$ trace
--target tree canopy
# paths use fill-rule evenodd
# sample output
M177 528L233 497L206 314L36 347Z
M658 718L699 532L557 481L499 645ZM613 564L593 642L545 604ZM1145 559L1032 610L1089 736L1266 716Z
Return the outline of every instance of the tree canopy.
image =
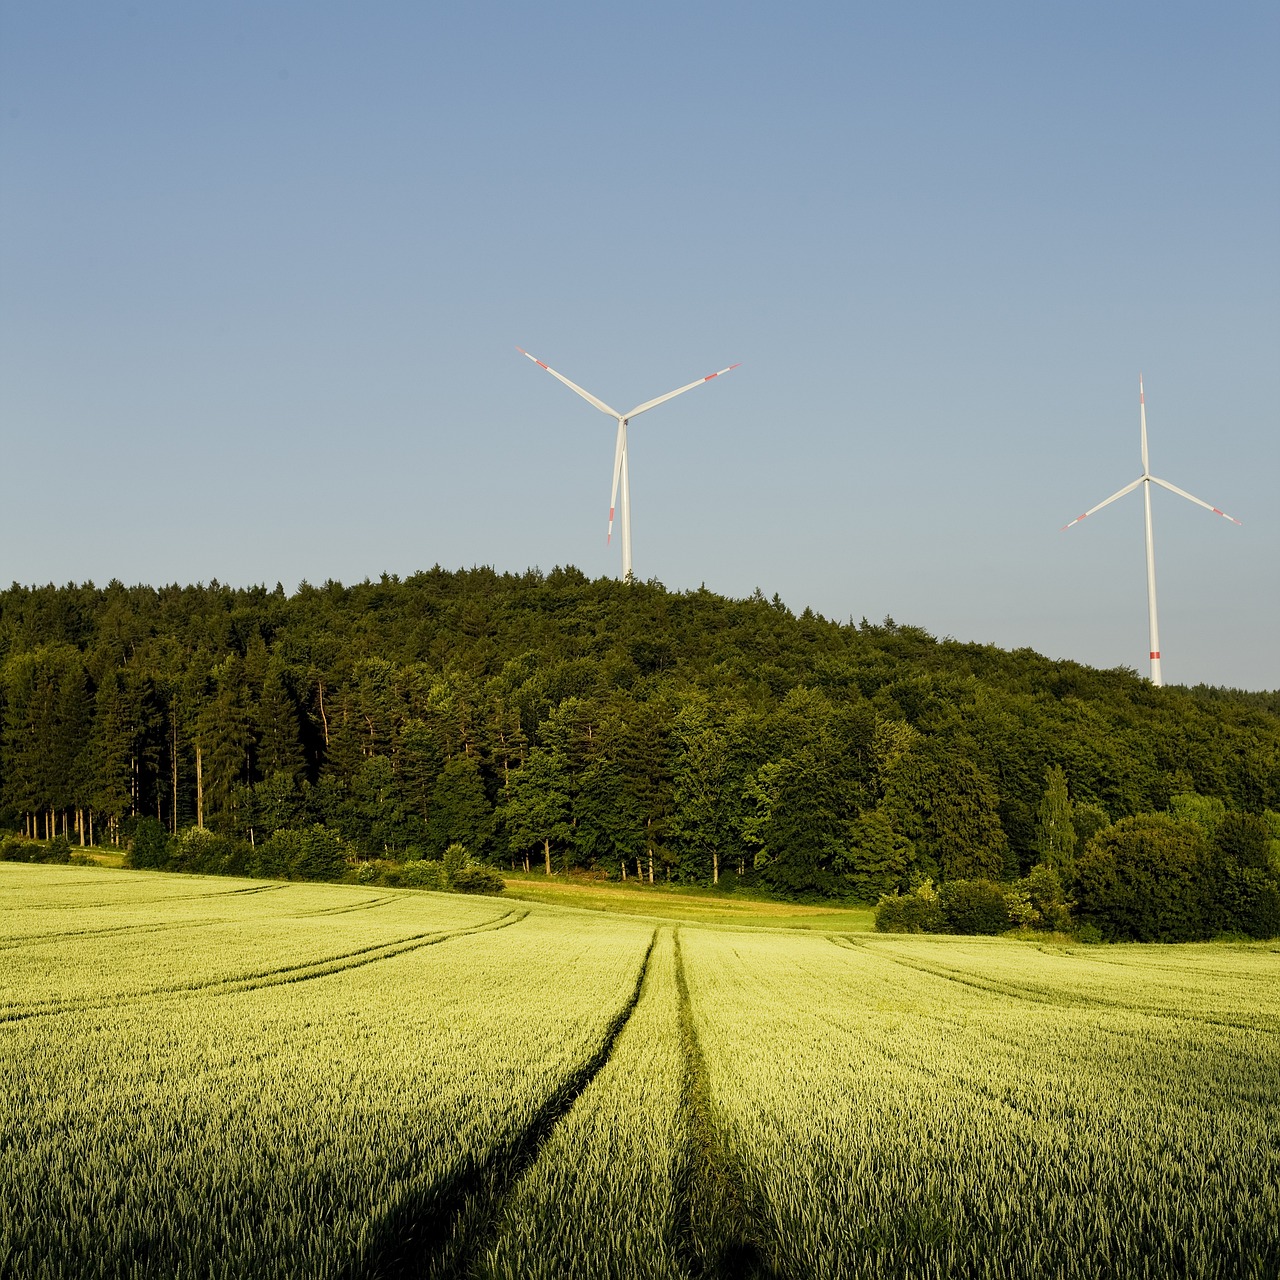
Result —
M173 834L197 823L216 834L261 843L279 832L330 828L368 857L436 857L456 842L490 863L525 861L703 883L757 881L789 895L890 892L924 879L1012 879L1045 858L1067 873L1093 832L1188 796L1178 820L1225 830L1242 868L1261 867L1272 840L1266 811L1280 811L1280 694L1153 686L1136 674L944 639L895 623L835 622L757 594L745 600L586 577L573 567L516 575L435 568L408 578L275 589L221 585L12 587L0 595L0 819L30 835L117 839L145 816ZM1111 846L1113 867L1086 866L1091 876L1118 874L1173 838L1157 832Z

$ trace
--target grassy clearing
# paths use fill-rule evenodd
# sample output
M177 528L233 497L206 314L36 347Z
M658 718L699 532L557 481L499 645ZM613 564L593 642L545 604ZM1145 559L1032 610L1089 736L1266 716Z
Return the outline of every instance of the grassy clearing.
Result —
M544 904L626 914L682 922L756 929L780 927L816 931L870 931L874 929L874 908L859 906L828 906L785 902L747 895L740 890L728 893L692 886L656 885L591 879L531 872L504 875L508 897Z
M0 950L9 1018L0 1025L0 1273L18 1280L443 1276L708 1278L734 1276L1185 1277L1262 1280L1280 1273L1280 946L1109 947L815 931L663 924L622 913L342 886L290 885L0 864Z

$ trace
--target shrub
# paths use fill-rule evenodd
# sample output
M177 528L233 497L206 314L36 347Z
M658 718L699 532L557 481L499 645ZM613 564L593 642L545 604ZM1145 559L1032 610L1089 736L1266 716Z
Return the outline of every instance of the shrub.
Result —
M1252 938L1267 939L1280 936L1280 889L1270 874L1255 867L1244 867L1227 870L1219 883L1214 924L1219 932L1244 935Z
M875 927L877 931L906 933L941 932L944 928L944 920L938 893L930 880L926 880L909 894L894 894L882 896L876 908Z
M338 832L321 824L316 824L305 830L279 829L255 851L252 861L254 874L268 877L312 881L337 881L344 877L348 869L347 846Z
M499 894L505 892L505 883L500 873L491 867L479 864L473 864L458 871L452 878L452 889L459 893L482 894Z
M158 820L147 817L139 819L135 829L132 847L127 856L126 865L139 869L162 869L168 866L172 855L173 844L170 837Z
M51 863L70 862L69 844L61 837L47 844L20 836L12 836L5 839L0 846L0 860L29 863Z
M182 831L174 842L167 869L198 874L249 874L252 862L252 852L247 844L230 836L218 834L203 828L193 827Z
M397 868L396 883L401 887L442 891L449 889L449 879L445 865L442 861L418 859L401 865Z
M1076 864L1076 894L1081 922L1093 924L1107 940L1160 941L1171 942L1204 939L1210 932L1206 905L1212 894L1211 863L1208 839L1198 824L1182 823L1161 814L1143 814L1119 820L1096 835Z
M1003 888L989 879L950 881L943 885L939 897L946 928L951 932L960 934L985 935L999 934L1009 928L1011 923Z
M1018 927L1067 932L1071 927L1070 904L1066 901L1060 876L1054 867L1038 863L1024 878L1007 887L1004 891L1006 908L1011 922Z

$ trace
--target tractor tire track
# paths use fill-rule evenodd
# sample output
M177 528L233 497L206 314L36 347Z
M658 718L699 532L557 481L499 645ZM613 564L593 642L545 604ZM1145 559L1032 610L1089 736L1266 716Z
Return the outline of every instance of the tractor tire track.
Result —
M697 1033L680 941L680 929L675 930L675 970L686 1065L683 1106L690 1126L685 1162L676 1177L675 1206L678 1257L693 1280L764 1280L777 1274L767 1263L761 1226L768 1220L763 1206L753 1202L743 1170L725 1142L715 1118L709 1075Z
M134 1005L197 994L218 996L307 981L362 967L457 938L508 927L526 919L528 911L511 910L489 920L463 929L423 933L313 961L231 978L162 987L106 999L58 1000L0 1011L0 1025L69 1013L79 1013L100 1009L122 1010Z
M1280 1034L1280 1023L1266 1018L1250 1021L1131 1003L1101 996L1050 991L1044 988L985 978L969 972L926 961L908 960L867 944L853 941L844 935L826 935L833 944L856 952L865 951L900 967L993 995L1069 1010L1108 1012L1204 1025L1271 1035ZM1115 1032L1130 1035L1134 1032Z
M658 932L654 929L633 988L625 1003L609 1024L597 1052L570 1073L546 1099L522 1129L504 1139L487 1156L467 1159L445 1179L429 1186L405 1191L396 1204L385 1209L367 1238L369 1243L359 1250L343 1274L343 1280L445 1280L470 1274L487 1240L497 1228L503 1202L527 1170L533 1165L556 1127L607 1064L618 1039L639 1002Z

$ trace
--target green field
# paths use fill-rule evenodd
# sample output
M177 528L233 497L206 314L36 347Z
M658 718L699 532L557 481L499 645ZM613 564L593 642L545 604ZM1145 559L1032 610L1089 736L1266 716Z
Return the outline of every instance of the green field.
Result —
M9 1277L710 1277L715 1276L1274 1277L1280 1269L1280 945L1089 947L869 934L857 919L801 910L793 921L758 902L724 918L718 905L640 889L599 912L518 899L0 864L0 1274Z

